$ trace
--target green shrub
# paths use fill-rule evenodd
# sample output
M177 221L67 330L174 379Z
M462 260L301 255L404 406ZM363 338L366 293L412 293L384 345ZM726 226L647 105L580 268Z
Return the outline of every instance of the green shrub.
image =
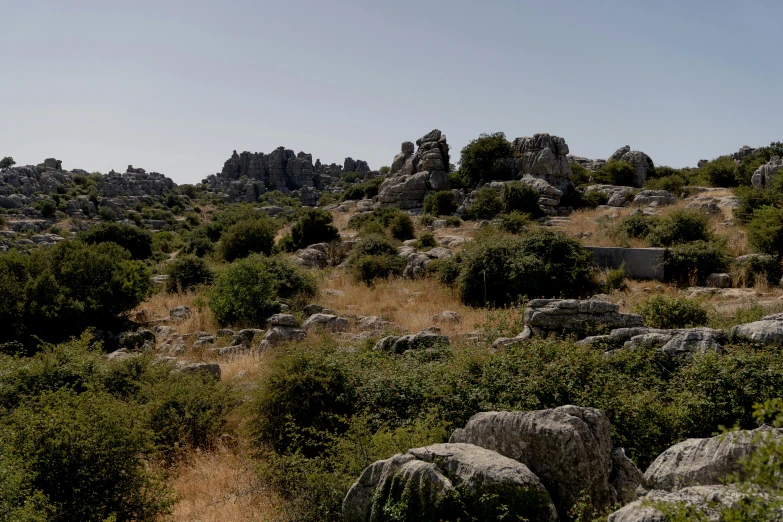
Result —
M91 327L111 330L120 323L122 316L140 304L149 292L151 284L149 271L139 262L131 260L129 252L113 243L89 245L79 241L64 241L54 247L36 250L27 256L14 251L0 254L0 323L4 326L0 331L0 342L20 341L31 351L37 344L36 337L48 342L60 342Z
M46 199L39 202L37 206L43 217L49 219L55 217L57 210L57 206L53 200Z
M686 328L705 326L708 320L708 311L697 302L683 297L670 297L663 295L655 295L645 300L638 308L638 313L644 317L646 326L663 329Z
M7 459L19 466L18 472L29 480L30 487L50 508L49 520L80 521L153 521L166 512L173 501L164 486L145 466L143 456L150 450L147 433L130 407L106 393L94 392L77 393L66 388L31 399L13 410L1 423L3 446L0 450L0 462Z
M289 232L281 237L277 244L278 248L281 252L294 253L297 249L297 248L292 237Z
M458 228L462 225L462 221L459 217L455 216L449 216L445 218L447 228L448 227L454 228Z
M435 216L450 215L456 211L458 205L454 193L450 191L440 191L428 194L427 194L424 200L424 212Z
M740 260L735 259L734 271L739 285L751 287L755 285L758 280L765 280L772 285L777 285L783 276L783 268L780 262L771 256L765 255L749 255Z
M652 246L669 246L696 241L705 241L710 239L709 222L708 218L704 213L697 210L676 210L659 219L655 225L646 236L646 241Z
M195 255L197 257L203 257L214 252L215 248L214 244L208 237L204 228L198 228L191 232L184 244L183 253Z
M253 253L271 254L274 246L274 238L278 227L271 220L263 219L241 221L233 225L223 233L220 240L219 251L222 257L229 262L245 257Z
M438 244L435 236L431 233L428 232L421 235L418 240L416 244L416 248L420 250L428 250L437 246Z
M608 193L603 191L591 191L582 195L580 193L579 203L576 207L592 208L593 209L599 206L608 204L609 197Z
M152 246L153 238L149 231L142 230L132 225L117 223L108 223L99 225L79 234L79 239L89 244L96 244L108 242L113 242L129 251L133 259L146 259L152 255Z
M688 243L673 246L667 251L664 272L668 279L676 282L689 284L693 281L702 284L711 273L725 273L730 265L731 257L724 241L713 240L709 241L699 240Z
M475 186L482 181L490 181L507 177L510 173L509 169L498 166L498 160L511 157L512 150L511 145L506 139L505 134L501 132L490 134L481 134L479 138L473 140L461 150L460 169L460 175L466 186Z
M364 198L365 194L364 187L360 184L355 184L348 187L342 194L340 198L340 201L360 200Z
M288 300L305 300L314 297L318 291L317 283L314 277L307 271L303 269L284 258L277 256L267 257L257 256L257 263L261 266L263 270L271 274L276 282L276 293L278 297Z
M104 221L109 222L116 222L119 218L118 214L112 207L103 205L99 207L97 213L98 217Z
M625 161L616 160L609 161L594 173L593 178L593 183L603 184L607 184L619 186L634 186L635 167Z
M397 256L397 249L385 238L379 235L369 235L363 237L357 242L352 251L352 254L357 256L372 255L386 255Z
M459 172L449 172L447 176L449 181L449 185L451 189L456 189L456 190L469 188L469 183L466 184L465 180Z
M624 261L618 269L611 269L606 272L603 288L604 293L611 293L615 291L627 290L627 286L625 269L625 265Z
M356 200L360 200L365 198L370 199L377 195L383 180L382 178L375 178L366 182L349 186L343 193L340 199L341 201Z
M380 224L383 229L388 228L393 220L399 216L404 214L401 210L389 207L384 207L373 210L372 212L360 213L353 215L348 222L348 228L359 230L363 228L368 223L374 221Z
M351 271L356 279L369 285L379 279L388 279L389 277L401 275L406 266L406 261L395 254L396 255L381 254L383 255L363 255L354 257L351 262Z
M578 163L570 163L572 174L571 179L575 186L579 188L589 185L591 181L592 172L580 164Z
M166 272L169 278L166 282L166 289L168 293L183 292L203 284L207 284L211 282L214 275L204 260L192 255L185 255L178 257L168 265Z
M11 167L16 164L16 163L12 157L8 156L9 157L4 157L0 162L0 169L6 169Z
M293 226L291 232L291 236L293 243L294 249L301 249L316 243L337 241L340 237L338 230L332 225L333 217L329 212L320 209L312 208L304 208Z
M783 256L783 209L767 206L759 209L754 212L753 217L748 224L748 241L751 247L757 251L774 256L780 261Z
M513 211L509 214L506 214L501 218L501 222L499 226L500 230L512 234L519 234L526 230L529 227L531 219L529 214L524 214L517 211Z
M783 191L778 187L774 187L767 189L741 186L733 190L739 201L738 208L733 209L732 214L736 219L743 223L748 223L753 217L754 212L766 206L770 206L779 207L783 206Z
M181 237L171 231L160 231L152 234L152 248L153 252L158 253L172 254L180 248L182 244Z
M636 213L622 219L614 226L613 232L621 237L634 238L646 238L651 231L657 226L661 218L657 216L640 213Z
M540 214L540 209L538 204L539 198L539 194L537 190L529 185L516 181L504 184L501 197L503 204L503 210L508 213L516 211L534 216Z
M501 197L498 192L487 186L477 190L470 204L466 210L466 214L469 219L473 220L492 219L503 210L503 203Z
M648 178L644 185L644 189L655 190L665 190L675 195L680 194L685 186L689 183L685 176L681 170L672 168L667 166L657 166L654 171Z
M404 213L401 213L393 219L389 226L389 228L393 238L403 241L406 240L415 238L415 226L410 216Z
M420 225L425 227L430 226L434 223L435 219L436 218L431 215L427 214L423 214L419 219L419 221Z
M699 169L699 175L707 179L713 186L720 187L733 187L737 185L736 172L736 162L730 157L720 157L702 165Z
M530 232L520 237L488 232L479 236L465 247L460 257L460 274L456 281L462 302L472 306L482 306L486 304L500 306L517 302L520 298L555 297L574 297L588 293L595 289L594 268L592 262L592 255L575 240L559 232L541 229Z

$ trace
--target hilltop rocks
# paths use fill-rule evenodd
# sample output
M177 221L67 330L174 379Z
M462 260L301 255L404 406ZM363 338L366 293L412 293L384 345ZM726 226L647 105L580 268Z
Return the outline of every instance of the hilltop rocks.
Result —
M549 495L537 477L523 464L492 451L469 444L448 443L416 448L375 463L368 467L349 490L342 504L343 521L348 522L366 522L383 520L384 507L396 506L406 520L452 520L462 512L475 516L497 517L503 512L516 518L534 521L556 521L557 516ZM499 498L495 506L491 500L496 494Z
M402 142L401 151L394 159L388 176L379 189L378 200L382 206L396 207L402 209L419 208L423 206L423 201L426 194L432 191L447 190L449 186L447 171L449 167L449 147L445 137L440 130L435 129L417 141L418 149L414 152L412 142Z
M568 299L535 299L530 301L524 312L525 323L529 326L535 335L546 336L550 333L571 333L582 334L587 331L594 330L599 327L610 328L623 328L643 326L643 320L641 316L634 314L619 313L619 305L596 298L591 298L586 300Z
M770 161L765 164L760 166L753 174L751 180L752 185L757 188L762 188L767 187L778 173L783 167L783 159L775 155Z
M129 165L125 173L121 174L111 171L98 179L96 189L99 195L109 198L124 196L142 197L147 196L155 196L159 197L167 194L176 186L173 181L162 174L155 172L148 173L143 169Z
M529 176L543 180L562 192L567 192L572 190L571 178L572 172L567 156L569 152L568 146L563 138L545 133L540 133L533 136L516 138L512 144L515 160L516 177L521 178Z
M563 517L582 494L587 492L595 506L608 506L618 501L628 501L635 498L635 490L643 478L621 449L612 447L610 422L600 410L569 405L553 409L524 412L484 412L474 415L463 429L455 430L450 439L450 443L467 443L490 449L524 464L539 478L551 496L559 514Z
M646 154L640 151L632 151L630 147L627 145L616 150L607 161L624 161L635 167L635 174L633 180L633 185L637 187L642 187L648 176L654 169L654 164L651 158Z

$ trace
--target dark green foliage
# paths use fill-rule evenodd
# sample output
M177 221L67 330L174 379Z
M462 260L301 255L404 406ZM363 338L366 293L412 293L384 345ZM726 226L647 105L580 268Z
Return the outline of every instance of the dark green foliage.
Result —
M377 222L383 230L384 229L388 228L393 220L399 216L404 214L401 210L389 207L383 207L373 210L372 212L360 213L353 215L348 222L348 227L357 230L362 229L370 222Z
M589 185L591 180L592 172L580 164L578 163L570 163L572 174L571 179L575 186L579 188Z
M660 220L660 217L641 213L637 213L624 218L618 222L615 228L615 232L623 236L630 238L646 238L649 233L656 227Z
M709 241L699 240L688 243L673 246L667 251L664 272L667 279L677 282L688 284L693 280L702 284L711 273L722 273L728 269L731 257L724 241L713 240Z
M635 171L634 166L624 161L617 160L613 161L609 161L594 173L593 178L593 183L621 186L633 186Z
M50 199L46 199L39 202L38 208L42 216L47 219L55 217L57 209L55 202Z
M190 232L186 240L182 251L186 254L191 254L197 257L203 257L214 252L215 248L214 244L207 235L206 229L200 227Z
M317 286L311 275L283 260L256 254L233 262L219 273L211 291L208 304L219 324L223 326L232 325L255 327L263 325L268 317L279 311L278 298L312 297L317 292Z
M502 217L499 227L502 231L512 234L519 234L526 230L529 227L531 219L529 214L525 214L515 211L512 212Z
M364 198L365 194L364 187L360 184L356 184L350 186L345 190L341 196L340 201L360 200Z
M238 222L227 229L222 235L220 240L219 251L221 255L228 262L245 257L253 253L271 254L274 246L274 239L278 226L270 219L252 219Z
M766 189L751 187L739 187L734 190L734 195L738 197L739 201L739 206L732 211L733 216L743 223L748 223L753 217L754 212L766 206L783 207L783 191L776 183L774 186Z
M214 275L204 260L192 255L186 255L178 257L168 265L166 272L169 278L166 282L166 290L171 293L178 292L183 292L200 285L210 283Z
M498 166L497 161L512 156L511 144L506 139L505 134L501 132L490 134L481 134L479 138L473 140L461 150L460 174L466 186L475 186L481 182L507 178L510 173L509 169Z
M329 212L315 208L305 208L300 213L292 228L291 235L293 245L295 249L300 249L316 243L330 242L338 240L340 237L338 230L332 225L333 217Z
M415 238L415 229L413 221L408 214L400 213L390 223L389 228L393 238L402 241Z
M761 255L749 255L740 260L735 260L735 267L738 283L745 286L754 286L757 281L761 280L765 280L772 285L777 285L783 275L783 268L780 262L771 256Z
M651 246L665 247L699 240L704 241L710 239L709 220L705 214L697 210L676 210L661 218L657 222L649 231L645 238Z
M644 317L646 326L663 329L686 328L705 326L708 320L708 311L697 302L683 297L670 297L663 295L656 295L645 300L638 308L638 313Z
M680 194L684 188L689 182L682 171L666 166L657 166L654 171L654 175L648 175L648 178L644 185L644 189L655 190L665 190L676 196Z
M574 208L597 208L598 206L607 204L609 196L606 192L600 191L592 191L583 195L579 193L578 201Z
M538 204L539 198L539 194L537 190L527 184L520 182L510 182L503 185L503 189L501 197L503 204L503 208L504 212L509 213L515 211L533 216L539 215L541 212Z
M109 222L113 222L117 221L119 217L116 211L111 207L106 205L98 207L97 213L99 218L100 218L104 221Z
M0 169L6 169L11 167L16 164L16 163L12 157L8 156L9 157L4 157L0 162Z
M449 181L449 185L451 189L465 189L470 187L465 184L465 180L461 176L460 172L456 171L451 171L453 172L449 172L447 176Z
M60 342L73 335L77 335L90 326L102 329L110 329L117 325L119 318L142 302L150 290L149 272L141 263L131 260L129 252L113 243L89 245L79 241L65 241L53 247L37 250L28 255L12 252L0 254L0 325L0 342L21 341L30 350L36 345L33 335L50 342Z
M470 204L466 210L466 214L469 219L473 220L492 219L503 210L503 202L498 192L489 187L484 187L476 191L476 192Z
M462 221L459 217L455 216L449 216L445 218L446 224L447 227L458 228L462 225Z
M152 254L152 235L148 232L132 225L121 223L108 223L99 225L79 234L79 239L88 244L96 244L108 242L113 242L129 251L133 259L148 259Z
M748 241L751 247L760 252L774 256L780 261L783 256L783 209L767 206L759 209L754 212L753 217L748 224Z
M416 245L417 249L422 250L428 250L437 246L437 241L435 237L432 233L428 232L422 234L419 238Z
M363 183L350 185L343 193L340 198L340 201L356 200L360 200L365 198L370 199L377 195L381 184L383 180L382 178L374 178Z
M152 248L154 253L158 253L171 254L177 251L180 247L182 243L180 236L172 232L163 230L155 233L152 237ZM168 259L169 255L165 255L165 259Z
M737 185L736 172L736 162L730 157L720 157L702 165L699 169L699 175L707 179L713 186L720 187L733 187Z
M627 286L625 270L625 262L619 268L608 270L606 273L603 289L604 293L611 293L615 291L621 291L627 289Z
M582 248L579 242L559 232L542 229L530 232L520 237L502 234L486 233L478 237L465 248L460 257L460 274L456 281L462 302L472 306L482 306L486 305L501 306L516 302L523 297L533 298L542 297L577 297L595 289L594 269L591 254Z
M381 236L375 235L369 235L361 238L355 246L352 252L353 255L361 256L368 255L397 255L397 250L388 240Z
M454 195L452 191L438 191L427 195L424 200L424 212L435 216L450 215L456 211L457 207L456 197Z
M406 264L405 260L396 255L382 254L380 255L363 255L353 257L350 264L351 271L356 279L369 285L379 279L385 279L402 274Z

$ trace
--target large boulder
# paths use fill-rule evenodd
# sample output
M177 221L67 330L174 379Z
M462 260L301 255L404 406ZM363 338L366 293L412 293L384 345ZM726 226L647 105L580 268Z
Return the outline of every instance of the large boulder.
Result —
M671 505L672 510L676 512L678 506L685 506L689 509L698 513L710 522L720 520L720 508L735 505L742 499L743 495L735 489L722 485L712 485L708 486L696 486L682 489L674 492L662 491L652 491L642 498L626 505L608 517L608 522L666 522L667 518L655 505L666 504ZM704 520L701 518L694 518L694 520Z
M394 159L388 177L384 180L379 189L378 200L382 206L396 207L403 209L420 208L427 193L434 191L449 190L449 183L447 173L449 166L449 147L446 140L446 136L436 129L416 141L418 149L413 153L413 144L409 142L402 142L401 151Z
M524 464L503 456L496 452L469 444L448 443L416 448L375 463L367 468L349 490L342 504L343 521L348 522L365 522L386 520L384 511L395 510L403 520L497 520L503 513L515 520L556 521L557 515L549 495L539 480Z
M753 174L751 180L752 185L757 188L762 188L770 186L771 181L779 172L783 167L783 160L781 157L775 156L768 162L760 166Z
M389 352L401 354L409 350L431 349L440 346L445 346L450 344L450 338L440 334L438 329L432 328L414 334L410 334L402 336L387 336L378 341L373 349L377 351Z
M583 494L587 494L597 507L607 507L618 501L630 501L643 477L622 451L614 451L611 439L611 426L607 417L599 410L568 405L553 409L527 412L484 412L474 415L463 429L455 430L449 442L474 444L497 452L524 464L539 478L549 492L561 517L565 515Z
M550 332L561 333L571 333L580 335L600 327L613 328L622 328L642 326L644 321L641 316L634 314L619 313L619 305L597 298L591 298L586 300L568 299L535 299L530 301L524 312L525 322L536 335L547 336Z
M736 326L731 329L731 336L738 339L761 343L768 345L783 346L783 314L773 314L775 315L765 316L761 320Z
M635 172L632 184L636 187L642 187L648 176L654 169L654 161L644 152L631 150L630 146L627 145L617 150L607 161L623 161L629 163L635 168Z
M628 328L620 328L613 330L608 335L591 336L576 342L578 344L601 348L610 351L621 348L626 350L643 349L654 349L674 359L688 358L697 353L720 352L727 338L723 331L702 327L687 329L656 329L639 326Z
M761 439L768 437L781 437L781 431L764 426L755 430L736 431L710 438L696 439L688 439L669 448L656 458L644 474L644 484L647 489L672 491L691 486L720 484L728 475L742 471L741 459L749 455Z

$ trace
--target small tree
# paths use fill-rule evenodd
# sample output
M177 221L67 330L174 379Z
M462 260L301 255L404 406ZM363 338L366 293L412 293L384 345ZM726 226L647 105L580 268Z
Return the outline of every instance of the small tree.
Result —
M311 208L305 208L300 216L294 224L291 233L291 237L293 241L293 245L296 249L300 249L316 243L331 242L340 238L338 230L332 225L333 217L330 213L321 209Z
M4 157L0 162L0 169L6 169L16 164L15 160L12 157L8 156L9 157Z
M474 186L483 180L490 181L494 179L502 179L508 175L507 169L498 166L498 160L510 157L512 152L511 145L507 140L503 131L491 134L481 134L478 138L473 140L461 150L460 174L467 184Z
M593 177L593 181L597 183L614 185L619 186L632 186L634 182L635 172L634 166L624 161L616 160L614 161L609 161L596 172Z
M47 219L55 217L57 209L56 205L53 201L49 199L45 199L40 202L39 206L39 210L42 216Z
M753 248L761 252L774 256L780 261L783 257L783 209L767 206L755 211L752 219L748 225L748 241Z
M540 209L538 204L539 198L539 194L537 190L529 185L521 182L512 182L504 185L502 195L503 206L505 212L511 212L515 211L532 215L536 215L540 213Z
M138 228L132 225L121 223L107 223L93 228L80 234L79 238L86 243L91 244L96 244L108 242L115 243L129 251L131 255L134 259L148 259L152 254L152 236L150 232Z
M211 282L213 277L213 273L209 268L204 260L193 255L187 255L176 258L167 268L167 273L170 277L166 282L166 288L167 292L171 293L188 290L199 285Z
M487 219L492 219L503 210L503 203L499 194L491 188L487 187L483 187L477 191L471 203L467 209L467 217L472 220Z
M453 192L449 191L438 191L427 195L424 200L424 209L425 213L437 216L446 215L451 215L457 208L456 198Z
M390 224L390 229L392 236L396 239L404 241L404 240L413 239L415 235L414 223L408 214L402 213L395 217Z
M233 225L221 236L220 245L220 252L225 261L231 261L248 256L253 253L262 253L266 255L270 255L274 246L274 238L277 228L271 220L265 219L253 219L239 222Z

